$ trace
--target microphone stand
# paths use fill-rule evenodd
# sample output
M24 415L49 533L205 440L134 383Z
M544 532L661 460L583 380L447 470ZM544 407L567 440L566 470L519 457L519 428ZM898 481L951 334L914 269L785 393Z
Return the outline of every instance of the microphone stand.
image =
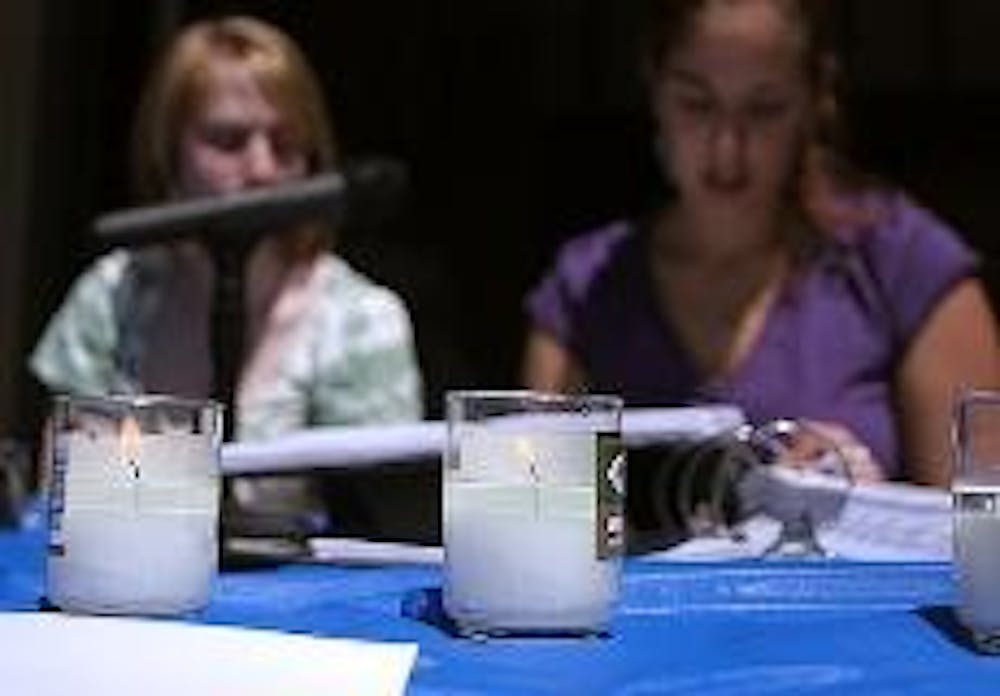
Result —
M244 339L246 327L245 291L246 284L245 275L246 263L256 244L256 240L244 238L229 240L217 238L207 238L206 243L215 273L211 311L211 354L213 369L213 395L225 406L226 416L223 420L223 441L234 441L235 427L238 418L237 389L244 356Z
M203 241L210 257L215 276L214 280L210 318L211 356L213 372L212 395L224 405L223 442L233 442L238 416L237 394L239 377L243 361L246 318L245 299L245 264L258 240L245 237L230 239L205 235ZM234 497L231 478L223 477L221 481L221 492L219 530L219 559L223 568L243 564L230 550L231 540L254 526Z
M238 414L237 389L245 351L245 267L260 238L293 230L304 221L324 218L336 221L344 215L349 198L353 207L384 203L388 196L400 194L407 176L403 166L390 160L375 159L349 170L348 175L333 171L296 182L220 196L192 199L110 213L95 219L94 227L99 239L116 246L137 246L194 238L200 240L209 252L215 275L211 313L211 353L213 372L213 396L225 406L223 441L233 441ZM306 521L251 513L239 509L232 497L229 481L224 479L221 543L223 564L258 563L263 557L280 558L301 554ZM233 550L226 543L232 536L270 537L272 543L261 552Z
M292 230L301 221L325 217L333 219L343 214L349 181L340 173L332 172L297 182L220 196L191 199L113 212L98 217L93 225L97 236L108 245L133 247L194 238L201 241L209 253L215 275L211 313L211 353L213 372L213 396L225 406L224 441L233 441L237 419L236 392L244 355L245 309L244 305L245 267L250 254L262 237Z
M212 198L195 199L110 213L96 219L94 227L100 239L118 246L138 246L193 238L199 240L208 252L214 272L214 281L210 315L211 357L213 374L212 397L224 405L223 441L234 441L238 415L237 392L245 351L246 310L245 306L246 266L252 252L263 237L295 229L302 221L324 217L333 218L342 214L347 190L346 180L340 174L330 174L295 183ZM220 562L225 566L256 565L262 559L259 553L247 553L234 548L233 539L257 538L256 547L266 544L266 555L273 557L295 557L304 551L302 538L307 534L302 520L272 515L264 515L241 509L233 496L231 479L223 478L220 529Z

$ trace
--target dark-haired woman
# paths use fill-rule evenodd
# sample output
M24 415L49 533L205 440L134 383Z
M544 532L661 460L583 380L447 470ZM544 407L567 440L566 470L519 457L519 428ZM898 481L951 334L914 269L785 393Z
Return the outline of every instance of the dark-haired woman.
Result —
M955 397L962 387L1000 385L1000 355L996 324L977 273L977 258L945 224L900 192L853 172L836 151L835 62L823 35L822 3L808 0L659 0L649 21L645 63L648 91L658 131L658 155L676 194L646 219L618 222L571 240L526 302L532 324L525 353L524 379L531 387L554 390L605 390L621 393L632 406L728 401L741 405L753 422L791 416L809 420L851 458L854 472L861 479L902 479L943 486L949 478L949 422Z

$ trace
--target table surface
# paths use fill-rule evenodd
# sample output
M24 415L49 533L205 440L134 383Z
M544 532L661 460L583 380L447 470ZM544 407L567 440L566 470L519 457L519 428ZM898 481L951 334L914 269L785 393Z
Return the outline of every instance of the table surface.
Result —
M398 564L370 567L323 564L298 564L221 573L209 608L191 621L270 628L328 636L419 643L419 653L408 694L724 694L839 693L1000 694L1000 659L975 654L951 617L954 589L951 566L945 563L861 563L846 561L754 561L699 563L668 562L629 558L625 564L622 595L609 636L583 639L525 638L479 642L454 637L432 620L442 578L436 565ZM43 533L36 528L0 534L0 611L35 611L43 588Z

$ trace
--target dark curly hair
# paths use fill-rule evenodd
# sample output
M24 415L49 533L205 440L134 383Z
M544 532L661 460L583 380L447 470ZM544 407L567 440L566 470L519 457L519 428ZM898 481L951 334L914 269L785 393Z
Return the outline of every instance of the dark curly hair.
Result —
M836 203L840 194L859 191L881 183L852 166L847 157L847 137L841 114L840 101L842 77L836 50L836 24L832 0L646 0L642 26L641 54L642 70L648 84L652 84L667 58L688 39L700 13L712 6L736 6L750 2L771 2L788 19L800 46L804 72L812 90L816 121L811 140L804 144L794 188L798 191L800 207L821 230L832 231L844 223L863 222L871 218L869 212Z

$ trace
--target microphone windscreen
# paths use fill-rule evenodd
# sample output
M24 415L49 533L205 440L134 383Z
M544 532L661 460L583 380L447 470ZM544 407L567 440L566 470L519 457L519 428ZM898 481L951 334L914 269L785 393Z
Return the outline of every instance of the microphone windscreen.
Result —
M366 219L372 210L380 214L401 196L407 185L408 176L404 164L388 158L370 158L348 165L341 171L329 171L298 181L251 189L230 194L176 201L112 212L97 217L92 226L99 239L109 245L135 245L167 242L182 238L251 240L262 234L280 232L308 219L320 218L335 222L341 219L347 211Z
M344 169L350 191L347 213L349 224L367 227L376 226L383 223L397 211L404 199L409 186L409 174L405 165L398 160L380 157L363 159L349 164Z

